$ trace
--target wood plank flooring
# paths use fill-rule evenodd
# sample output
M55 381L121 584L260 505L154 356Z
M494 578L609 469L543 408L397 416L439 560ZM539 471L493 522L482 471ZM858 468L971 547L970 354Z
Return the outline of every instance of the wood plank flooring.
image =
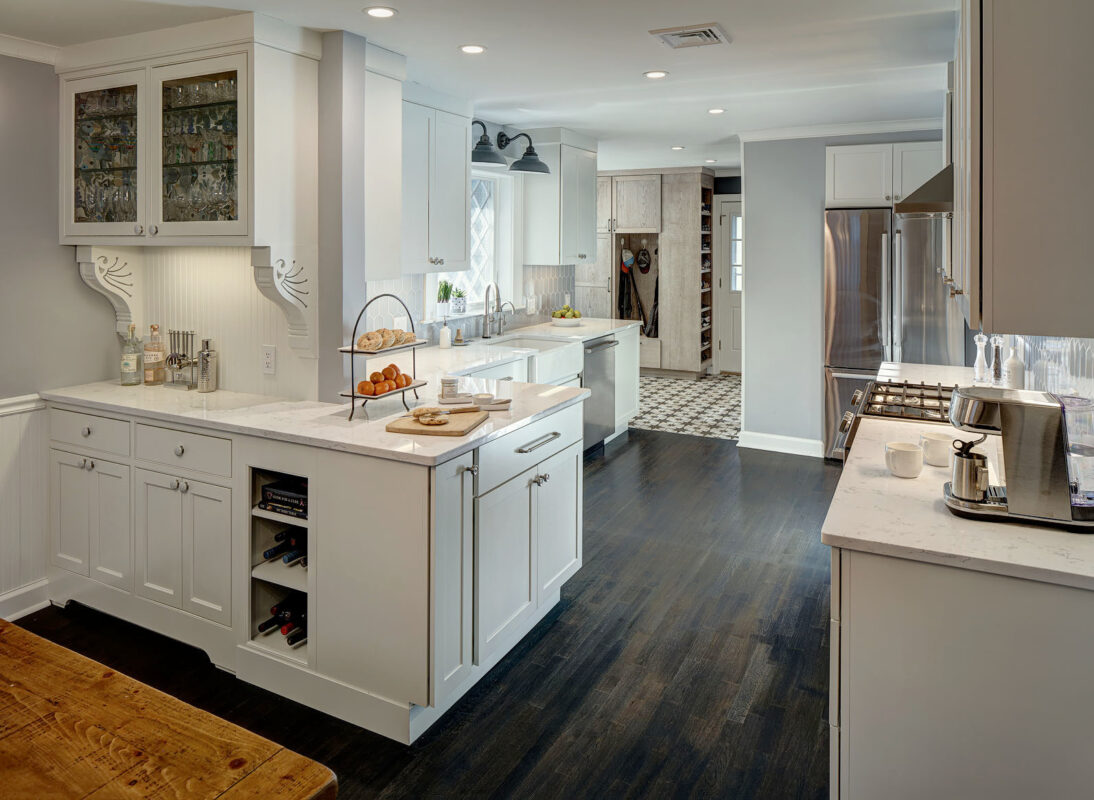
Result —
M242 682L212 667L200 652L85 608L47 609L19 621L21 625L329 766L337 773L340 798L676 798L826 798L828 747L827 715L829 554L818 533L840 471L816 459L737 449L734 442L632 429L629 437L585 458L585 566L563 587L562 602L486 678L414 745L405 747Z

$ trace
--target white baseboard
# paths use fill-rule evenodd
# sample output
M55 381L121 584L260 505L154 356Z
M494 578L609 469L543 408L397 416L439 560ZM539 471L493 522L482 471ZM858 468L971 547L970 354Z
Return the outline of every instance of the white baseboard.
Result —
M746 431L741 431L738 440L738 447L771 451L776 452L820 458L824 457L824 446L822 440L817 440L774 434Z
M6 593L0 595L0 618L12 621L46 607L49 603L48 598L48 581L44 578L35 582Z

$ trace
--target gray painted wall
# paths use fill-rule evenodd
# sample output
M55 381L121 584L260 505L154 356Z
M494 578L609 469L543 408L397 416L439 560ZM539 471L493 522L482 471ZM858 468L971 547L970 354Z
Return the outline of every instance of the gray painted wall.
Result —
M744 280L743 431L793 437L819 442L823 439L823 215L825 203L825 146L941 139L940 131L874 135L745 142L742 154L744 210Z
M0 160L0 349L0 398L29 394L43 389L118 377L119 340L114 333L114 314L106 299L91 291L79 278L73 247L58 245L58 79L50 65L0 56L0 140L5 155Z

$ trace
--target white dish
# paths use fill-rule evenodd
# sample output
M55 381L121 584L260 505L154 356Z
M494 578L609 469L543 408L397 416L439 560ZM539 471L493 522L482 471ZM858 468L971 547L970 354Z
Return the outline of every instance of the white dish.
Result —
M886 464L892 474L901 478L915 478L921 473L923 466L923 449L920 445L909 442L890 442L885 445L885 456Z
M472 403L477 406L488 405L494 402L494 395L490 393L477 393L472 395Z
M920 436L920 444L923 450L924 460L928 465L943 467L950 466L952 457L954 453L953 444L956 435L943 431L923 432Z
M576 327L582 324L580 319L576 319L568 318L569 319L552 318L551 323L553 326L562 327Z

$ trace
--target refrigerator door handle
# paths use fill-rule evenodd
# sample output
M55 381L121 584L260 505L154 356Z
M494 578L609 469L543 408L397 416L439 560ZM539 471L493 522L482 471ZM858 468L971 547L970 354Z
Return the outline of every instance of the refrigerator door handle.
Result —
M894 236L893 256L892 295L893 300L892 327L892 361L900 362L902 358L903 332L903 289L902 236L901 231L895 231Z
M881 261L880 312L878 316L878 338L882 346L885 360L892 361L890 324L892 317L890 304L891 288L891 282L889 256L889 233L884 231L881 235Z

